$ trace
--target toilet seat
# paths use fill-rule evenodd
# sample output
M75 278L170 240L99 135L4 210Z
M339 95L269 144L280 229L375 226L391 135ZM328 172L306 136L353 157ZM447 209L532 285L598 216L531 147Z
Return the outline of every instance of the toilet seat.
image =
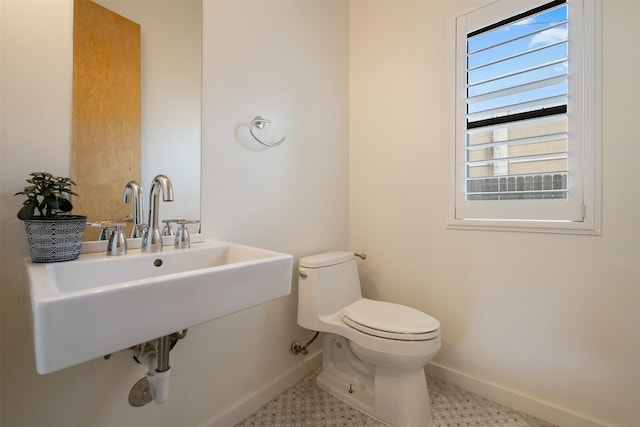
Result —
M350 327L366 334L381 338L402 341L427 341L438 337L440 325L439 321L423 312L403 305L363 298L348 306L343 309L340 316L343 322Z

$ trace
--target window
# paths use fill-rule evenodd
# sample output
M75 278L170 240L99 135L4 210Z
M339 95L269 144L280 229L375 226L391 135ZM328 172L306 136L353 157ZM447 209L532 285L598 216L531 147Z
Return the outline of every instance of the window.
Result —
M599 189L597 175L599 116L599 62L597 11L598 3L568 0L511 2L503 0L456 18L455 100L454 189L451 226L457 227L490 227L595 233L599 231Z

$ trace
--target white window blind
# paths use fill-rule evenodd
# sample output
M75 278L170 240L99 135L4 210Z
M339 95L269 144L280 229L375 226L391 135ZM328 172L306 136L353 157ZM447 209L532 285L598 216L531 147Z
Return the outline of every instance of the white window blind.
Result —
M568 69L568 37L567 6L564 0L549 3L472 32L467 35L467 61L466 168L467 172L465 190L467 200L498 200L566 198L568 166L567 121Z
M456 27L455 144L454 148L455 168L452 224L492 221L503 225L511 221L522 227L523 222L566 223L584 223L586 199L593 200L593 194L585 196L585 191L594 191L592 156L585 161L585 154L592 155L593 135L588 134L592 127L586 125L585 114L591 114L593 108L584 102L593 99L594 90L584 88L593 78L593 71L587 67L594 63L595 56L585 51L586 29L593 30L594 25L585 25L585 4L580 0L526 1L499 1L457 18Z

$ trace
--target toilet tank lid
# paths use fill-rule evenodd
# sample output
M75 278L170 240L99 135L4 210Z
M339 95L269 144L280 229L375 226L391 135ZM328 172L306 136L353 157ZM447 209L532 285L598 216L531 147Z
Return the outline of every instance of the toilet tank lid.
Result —
M343 263L351 260L354 258L354 254L352 252L340 251L335 252L331 252L314 255L300 258L299 263L299 267L316 268L324 267Z

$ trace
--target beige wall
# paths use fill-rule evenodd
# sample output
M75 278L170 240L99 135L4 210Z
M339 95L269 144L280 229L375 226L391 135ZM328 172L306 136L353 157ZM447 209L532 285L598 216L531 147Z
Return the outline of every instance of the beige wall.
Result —
M2 343L1 425L5 427L130 426L227 426L261 406L311 368L303 365L304 357L289 354L290 342L308 340L312 334L296 325L297 297L295 282L291 296L189 330L188 336L171 352L172 371L169 401L162 406L129 407L127 399L130 388L146 371L132 361L130 352L115 353L109 361L99 359L44 376L36 375L29 334L21 259L28 255L22 223L14 216L22 202L14 197L30 171L45 169L60 175L69 170L71 85L71 0L0 1L2 40L2 149L1 153ZM207 235L286 252L298 256L348 246L348 4L337 2L212 2L204 3L204 56L203 177L202 226ZM264 151L248 139L245 125L258 113L275 121L270 129L287 137L283 146Z
M635 41L618 28L633 27L640 17L639 1L605 1L603 13L604 40L603 121L603 235L588 236L447 230L448 195L451 92L450 46L448 36L453 30L453 17L483 3L450 1L401 2L351 2L350 123L350 246L369 255L362 272L365 295L411 305L432 314L442 322L442 349L434 360L439 368L432 370L456 381L506 398L535 410L564 426L606 425L635 427L640 419L640 335L636 329L640 323L640 248L639 197L634 184L640 150L634 125L638 111L636 83L640 57Z

